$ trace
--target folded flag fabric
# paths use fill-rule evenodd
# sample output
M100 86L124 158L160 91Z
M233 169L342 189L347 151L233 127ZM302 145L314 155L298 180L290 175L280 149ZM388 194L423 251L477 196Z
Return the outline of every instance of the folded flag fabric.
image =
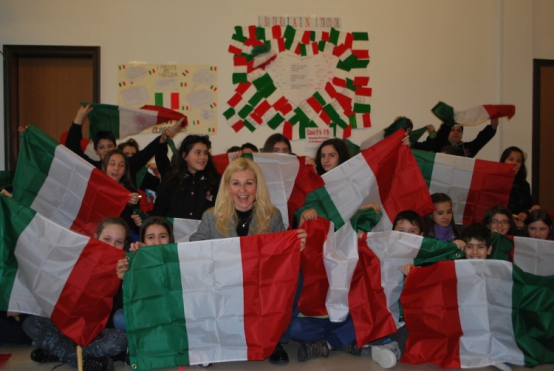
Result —
M516 266L504 261L475 259L441 262L421 269L412 269L406 280L401 299L405 320L410 332L402 362L416 364L431 362L443 368L473 368L504 363L529 366L554 362L554 338L552 332L552 324L554 320L554 276L540 277L524 272Z
M167 108L155 106L147 105L139 109L106 104L91 103L92 111L88 114L90 125L89 138L94 138L98 131L111 131L117 139L122 138L138 133L151 126L163 123L172 120L179 120L185 116L181 113ZM182 128L187 125L186 119L182 124ZM89 103L81 103L85 106Z
M112 309L113 299L121 283L115 269L118 260L123 258L124 252L95 239L80 235L65 228L8 197L0 195L0 253L2 257L0 264L0 310L32 314L50 318L60 331L81 346L88 345L104 328Z
M452 200L452 207L454 220L458 224L469 225L475 222L481 222L484 214L488 208L497 205L507 206L515 174L513 170L513 165L497 162L488 161L418 150L412 150L425 180L429 188L429 193L446 193Z
M289 323L292 315L292 306L297 286L300 260L300 241L295 230L283 232L235 238L143 247L135 255L131 254L130 267L124 278L124 305L131 364L133 369L144 370L209 363L245 360L261 360L270 356Z
M322 175L325 186L317 189L307 195L305 204L296 214L297 218L306 208L315 208L319 215L331 220L337 228L341 228L354 214L360 206L371 202L382 206L383 216L379 224L375 227L378 231L392 229L392 222L399 212L405 210L412 210L423 216L435 209L430 197L429 191L419 170L416 162L408 147L400 145L405 131L399 130L393 134L330 171Z
M454 243L441 241L431 238L394 231L368 233L358 240L359 261L353 276L348 299L351 314L354 324L358 346L361 347L371 341L395 332L400 327L404 325L400 308L398 304L403 285L404 277L400 269L407 263L413 263L417 266L442 260L451 259L459 259L463 254Z
M300 208L304 203L308 193L322 186L323 182L310 165L306 165L303 157L298 157L289 155L262 153L242 154L242 156L255 162L260 168L263 174L269 191L272 204L280 210L286 229L292 222L292 218L294 211ZM231 154L222 154L213 156L214 161L219 172L223 173L231 161Z
M129 199L129 191L114 181L105 174L50 137L40 129L32 125L21 134L21 144L14 181L13 197L22 204L32 209L61 226L89 236L93 235L99 223L104 217L120 215Z
M513 248L514 246L513 237L505 236L495 232L492 232L492 244L493 248L488 258L513 262Z
M453 124L472 126L496 118L506 117L510 120L515 114L515 105L483 105L460 111L456 111L450 106L441 101L431 109L432 113L443 122L453 125Z
M554 241L523 237L513 237L513 263L523 270L525 272L540 276L550 276L554 275Z
M175 242L179 243L180 242L189 242L190 235L197 231L198 227L202 220L185 219L181 218L175 218L167 217L167 219L170 223L172 227Z

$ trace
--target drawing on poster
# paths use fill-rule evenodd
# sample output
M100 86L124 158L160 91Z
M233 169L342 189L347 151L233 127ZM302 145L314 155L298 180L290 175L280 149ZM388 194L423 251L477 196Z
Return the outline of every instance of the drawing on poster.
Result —
M204 134L217 134L217 67L206 65L149 64L120 64L118 68L118 105L123 106L137 108L147 105L154 105L172 109L181 112L187 116L189 124L186 129L187 133ZM145 133L160 133L169 125L166 123L149 128Z
M244 128L254 132L258 126L265 125L284 134L289 140L313 138L312 144L327 136L349 138L353 129L371 127L370 113L371 109L370 100L373 91L369 86L369 36L367 32L352 32L340 31L334 28L314 30L278 25L268 27L250 26L244 27L236 26L228 51L233 55L234 71L232 81L235 86L235 93L227 102L228 106L223 113L229 125L237 132ZM306 130L317 127L322 130Z

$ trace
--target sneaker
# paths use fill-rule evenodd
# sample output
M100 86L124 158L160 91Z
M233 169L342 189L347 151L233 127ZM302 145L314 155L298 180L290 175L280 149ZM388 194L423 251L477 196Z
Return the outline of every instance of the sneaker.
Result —
M298 360L299 362L303 362L313 358L322 357L327 358L329 355L329 348L327 342L324 340L316 342L310 343L300 343L297 354Z
M512 371L512 367L508 364L504 363L497 363L499 364L494 364L493 366L500 370L505 371Z
M378 346L371 346L371 356L374 361L378 363L381 367L386 369L395 366L397 361L397 358L394 352L386 347L385 345L380 345Z
M54 354L45 350L41 348L36 348L31 352L30 357L32 361L40 363L53 362L61 362L60 358Z
M83 362L83 371L113 371L114 369L113 362L112 358L108 357L95 358L91 357L84 357Z
M200 366L204 368L208 368L212 366L213 366L214 363L202 363Z
M360 354L361 356L361 350L359 347L358 349L357 342L355 341L337 349L337 351L341 351L346 353L359 356Z

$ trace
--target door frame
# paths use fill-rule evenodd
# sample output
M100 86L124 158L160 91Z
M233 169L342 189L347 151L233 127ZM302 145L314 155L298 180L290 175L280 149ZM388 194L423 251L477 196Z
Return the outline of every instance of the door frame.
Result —
M541 106L540 108L541 94L541 67L554 67L554 60L534 59L533 62L533 90L532 127L532 192L534 204L539 204L540 200L540 120Z
M19 136L17 135L19 118L19 58L78 58L91 59L93 67L93 102L100 102L100 46L58 46L36 45L4 45L3 49L4 59L4 134L5 156L5 169L11 171L15 170L19 147Z

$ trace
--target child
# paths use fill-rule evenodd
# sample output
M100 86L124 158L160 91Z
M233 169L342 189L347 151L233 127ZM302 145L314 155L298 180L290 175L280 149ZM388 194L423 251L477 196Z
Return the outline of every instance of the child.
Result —
M488 209L485 213L483 217L482 224L491 230L491 232L495 232L504 235L508 234L510 235L514 235L516 228L515 222L513 218L512 213L505 207L501 205L497 205Z
M268 137L264 145L263 149L263 153L278 153L291 154L292 152L290 141L283 135L279 133L277 133Z
M412 234L419 235L423 235L423 222L421 217L415 212L411 210L406 210L397 214L397 215L393 222L393 230Z
M316 172L321 175L333 169L350 159L350 153L344 141L337 138L333 138L325 141L320 145L316 153L315 161L316 167Z
M521 227L524 221L533 206L530 185L526 180L527 176L527 172L525 164L525 159L523 151L520 148L512 146L504 150L500 158L500 162L514 165L514 171L516 174L513 183L508 204L508 208L515 217L517 214L517 225Z
M443 193L434 193L431 198L435 206L436 210L424 217L424 236L435 238L442 241L453 242L461 249L465 246L464 242L458 239L459 235L453 219L452 202L449 196Z
M127 205L120 215L130 226L133 226L133 232L138 232L138 228L134 227L134 223L132 217L134 208L138 207L139 195L133 185L130 176L129 164L126 156L121 150L115 149L106 154L102 162L102 171L108 175L112 179L130 191L129 198Z
M171 171L163 177L151 215L200 220L205 210L214 206L219 186L220 178L209 152L211 148L211 143L208 136L196 135L188 135L182 142L175 160L175 164Z
M553 237L551 233L552 229L552 220L549 214L545 210L537 209L531 212L530 212L524 222L526 232L528 237L539 239L548 240L553 240Z
M77 367L76 344L60 332L48 317L29 316L23 324L24 330L38 347L31 352L31 360L39 363L60 361L72 367ZM113 357L124 353L127 348L126 332L113 328L112 318L116 310L121 309L123 304L121 286L114 298L112 313L105 329L89 344L83 347L83 362L85 370L106 370L113 369ZM119 249L123 249L126 245L128 233L128 226L123 219L116 217L107 217L101 221L94 236L99 240ZM126 263L126 259L120 259L117 264L116 270L120 278L121 267Z

